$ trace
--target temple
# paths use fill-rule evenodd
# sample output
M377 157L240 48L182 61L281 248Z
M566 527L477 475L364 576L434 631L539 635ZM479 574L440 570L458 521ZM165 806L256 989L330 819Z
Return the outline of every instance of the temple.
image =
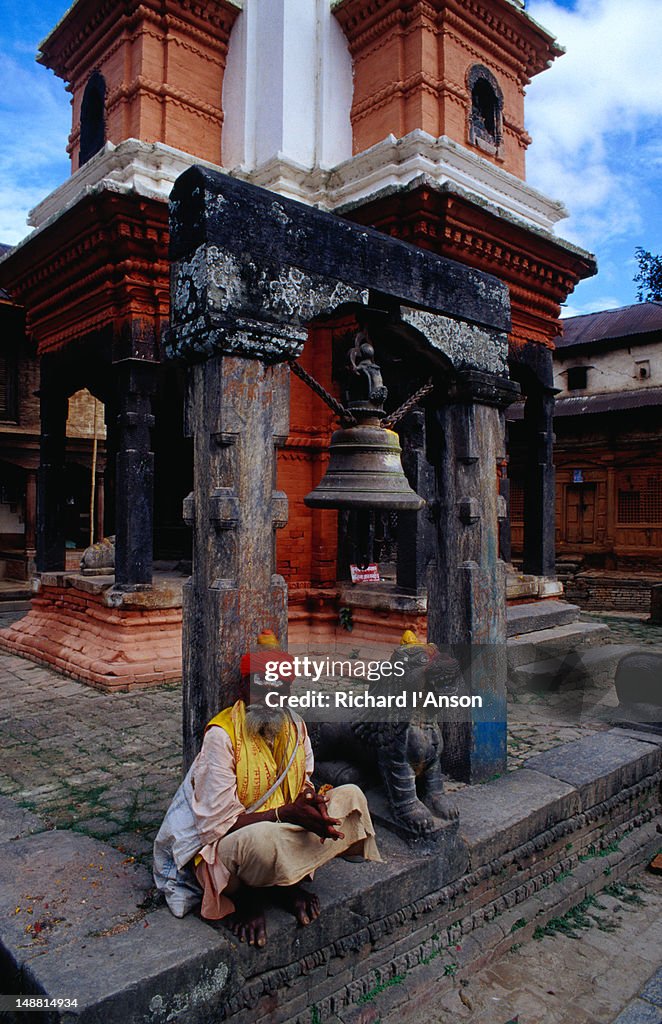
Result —
M192 442L182 431L185 377L178 362L164 358L163 335L169 310L168 199L175 179L192 164L218 170L498 277L508 288L511 312L507 359L510 378L522 388L527 434L521 571L508 574L510 600L546 599L562 593L555 577L552 360L561 304L579 280L595 272L594 258L553 233L565 210L526 184L525 87L563 51L517 0L393 0L377 5L366 0L224 0L106 3L77 0L41 46L39 61L61 77L72 95L71 177L31 212L32 233L0 261L0 284L16 307L39 362L39 471L34 450L17 485L17 501L32 511L26 572L36 569L32 611L0 638L0 643L107 690L156 683L181 677L181 591L190 571L191 539L181 508L192 489ZM278 487L289 496L289 520L277 537L277 567L289 586L289 640L330 639L342 632L340 609L351 607L355 637L391 641L410 623L426 629L426 570L431 556L430 525L422 512L376 517L374 525L382 582L360 588L349 583L350 518L305 507L302 499L319 481L326 465L335 416L301 380L291 378L289 426L278 452ZM99 430L93 510L87 492L77 500L86 528L72 534L63 515L65 470L71 457L66 441L72 396L83 391L102 404L106 430ZM345 314L310 324L301 363L328 391L340 398L340 363L354 319ZM415 409L398 425L409 482L425 498L433 493L424 416ZM420 385L414 362L394 357L383 366L393 409ZM71 551L103 536L115 536L114 566L76 572ZM501 449L496 473L505 509L508 497L508 449ZM510 531L505 513L500 528L500 557L510 564ZM412 316L420 329L425 312L414 309ZM92 468L89 443L81 463Z

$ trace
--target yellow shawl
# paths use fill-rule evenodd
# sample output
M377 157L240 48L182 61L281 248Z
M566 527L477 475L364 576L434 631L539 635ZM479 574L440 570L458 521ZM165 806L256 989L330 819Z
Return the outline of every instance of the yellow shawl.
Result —
M234 749L237 780L238 799L245 808L250 807L265 794L276 781L292 756L293 744L297 746L295 756L284 780L259 810L269 810L295 800L302 788L305 778L305 755L304 744L300 741L298 727L290 717L287 727L276 740L273 754L263 737L248 737L245 725L245 703L238 700L233 706L217 714L207 725L207 729L214 726L222 728L229 736Z

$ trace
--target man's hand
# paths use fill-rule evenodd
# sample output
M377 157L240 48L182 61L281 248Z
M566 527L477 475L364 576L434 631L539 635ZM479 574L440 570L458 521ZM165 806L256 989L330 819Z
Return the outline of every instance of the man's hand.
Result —
M340 819L332 819L328 812L328 801L326 797L315 793L312 787L307 787L299 795L295 801L279 809L279 816L281 820L301 827L319 836L322 842L326 839L344 839L344 835L334 827L340 824Z

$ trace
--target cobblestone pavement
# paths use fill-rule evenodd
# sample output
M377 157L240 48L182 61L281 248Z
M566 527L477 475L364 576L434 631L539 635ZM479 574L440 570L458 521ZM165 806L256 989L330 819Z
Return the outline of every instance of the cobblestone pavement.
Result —
M175 684L130 693L104 694L24 659L0 652L0 793L20 802L59 828L70 828L109 842L140 858L148 856L156 829L179 782L181 761L181 689ZM600 716L601 707L615 701L602 691L583 695L577 705L577 694L522 694L509 705L508 769L519 768L530 755L609 726ZM662 627L646 627L640 618L604 618L617 632L618 642L662 642ZM0 614L0 627L23 613ZM449 783L450 792L462 788L462 783Z
M69 828L106 841L138 859L148 861L153 837L181 775L181 692L177 684L123 694L106 695L24 659L0 652L0 792L39 814L50 826ZM475 1024L564 1024L608 1024L630 1002L618 1024L662 1023L662 1014L645 994L660 987L643 988L658 966L662 943L662 880L644 875L643 905L629 903L627 890L599 899L600 907L585 907L589 927L581 930L581 944L562 930L517 948L516 938L510 954L431 1004L426 1019L434 1024L450 1019ZM609 726L600 714L615 698L603 690L577 703L576 696L522 694L509 705L508 768L513 771L531 754ZM612 629L611 641L662 644L662 627L650 627L635 616L600 616ZM0 627L10 617L0 615Z
M16 800L58 828L70 828L109 842L136 857L148 855L156 831L180 778L181 754L181 690L177 684L128 693L105 694L24 659L0 652L0 794ZM520 767L529 755L607 727L606 723L579 722L577 713L567 713L567 701L553 696L525 696L511 706L508 738L509 770ZM464 784L450 781L449 792L460 790Z
M181 687L174 685L130 693L106 695L24 659L0 652L0 792L41 815L49 824L61 828L70 828L109 842L138 858L149 853L155 832L179 780L181 760Z
M59 828L73 828L95 838L105 840L139 858L149 855L156 831L179 780L181 749L181 695L177 684L126 693L105 694L20 657L0 652L0 793L28 807ZM603 691L583 694L581 706L576 705L577 694L519 694L510 701L508 711L508 771L521 767L529 756L608 726L603 709L616 701L614 695ZM609 640L626 643L662 643L662 627L648 627L642 617L602 615L615 635ZM0 626L24 613L20 611L0 614ZM451 793L462 787L462 782L449 782Z
M629 643L662 646L662 625L649 623L649 615L641 615L636 613L616 612L583 612L581 618L586 620L601 622L608 626L612 634L609 638L609 642L616 643Z
M431 999L425 1014L426 1024L446 1024L450 1021L471 1024L643 1024L662 1024L662 978L659 969L662 945L662 879L644 872L633 885L616 884L580 905L580 909L551 922L538 938L519 946L514 933L512 951L466 981L457 981L451 990ZM401 1010L382 1018L382 1024L412 1024Z

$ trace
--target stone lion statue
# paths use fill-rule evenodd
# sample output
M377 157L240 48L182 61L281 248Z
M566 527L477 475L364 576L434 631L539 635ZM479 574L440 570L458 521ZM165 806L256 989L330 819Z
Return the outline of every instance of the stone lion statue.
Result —
M367 788L376 781L383 785L394 820L414 835L425 835L435 829L435 818L448 819L457 818L457 809L444 792L444 780L440 759L444 747L437 708L412 708L410 702L406 711L372 711L372 717L379 714L380 721L371 720L365 712L356 711L352 722L312 723L309 728L316 764L315 777L321 782L336 785L352 782ZM395 649L390 661L404 663L404 675L390 676L370 685L369 692L373 694L432 692L439 695L455 693L460 677L459 664L451 657L441 653L435 645L419 643L412 631L406 631L401 646Z
M101 570L103 569L114 570L115 564L115 535L109 537L105 537L101 540L85 549L82 556L80 564L81 570Z

